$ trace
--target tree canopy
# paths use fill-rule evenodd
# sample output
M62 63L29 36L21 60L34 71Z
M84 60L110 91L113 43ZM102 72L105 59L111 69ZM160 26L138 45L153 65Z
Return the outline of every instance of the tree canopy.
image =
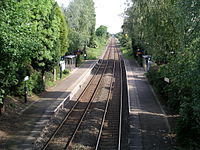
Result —
M9 94L13 92L22 82L24 77L27 75L31 76L34 69L44 74L45 71L50 71L56 65L57 65L60 58L67 50L68 44L68 27L64 16L62 11L54 0L42 0L38 1L24 0L19 1L17 0L5 0L0 2L0 11L1 15L0 20L0 65L1 63L0 70L0 103L2 103L3 95Z
M93 37L95 33L95 29L96 19L94 4L93 0L72 0L74 1L70 1L69 5L65 10L65 14L67 18L69 25L70 30L69 37L70 41L69 46L69 50L72 51L83 48L84 46L89 44Z
M132 6L128 8L125 14L124 24L123 26L124 34L127 34L132 43L133 53L138 49L143 49L145 53L151 55L154 62L156 62L157 66L149 72L150 82L151 80L158 90L165 98L170 107L179 112L181 116L178 123L177 132L179 138L190 149L194 149L200 145L199 137L200 135L200 106L200 81L199 69L200 33L199 29L200 27L200 1L196 0L155 0L151 1L147 0L132 0ZM170 84L164 83L163 78L167 76L170 80Z
M98 29L97 27L96 34L98 36L106 37L107 35L107 27L103 25L101 25Z

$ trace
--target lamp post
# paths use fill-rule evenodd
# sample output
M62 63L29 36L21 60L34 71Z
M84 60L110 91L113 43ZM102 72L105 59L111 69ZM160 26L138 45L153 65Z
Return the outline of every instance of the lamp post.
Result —
M83 49L84 56L84 60L88 59L87 58L87 54L86 51L87 41L86 44L84 46L84 51Z
M85 52L84 56L84 60L88 59L87 58L87 54Z
M27 101L27 97L28 93L26 81L30 80L29 79L29 76L26 76L24 79L24 100L25 104Z

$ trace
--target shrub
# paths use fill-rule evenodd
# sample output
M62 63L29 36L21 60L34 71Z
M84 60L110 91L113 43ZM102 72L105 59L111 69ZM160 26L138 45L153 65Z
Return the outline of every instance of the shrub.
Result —
M200 149L200 128L200 103L199 99L197 100L195 100L191 103L185 102L181 104L180 114L181 116L178 120L177 132L178 136L178 140L182 142L183 147L186 147L191 150L195 150ZM187 101L189 100L184 100Z
M27 85L30 92L31 91L37 94L38 93L39 93L45 90L44 80L43 82L43 80L40 72L34 72L30 77L29 81L27 81Z

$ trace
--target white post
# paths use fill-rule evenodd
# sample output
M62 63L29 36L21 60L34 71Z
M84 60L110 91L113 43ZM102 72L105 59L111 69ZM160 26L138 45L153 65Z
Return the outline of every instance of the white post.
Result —
M54 69L54 81L56 81L56 69Z

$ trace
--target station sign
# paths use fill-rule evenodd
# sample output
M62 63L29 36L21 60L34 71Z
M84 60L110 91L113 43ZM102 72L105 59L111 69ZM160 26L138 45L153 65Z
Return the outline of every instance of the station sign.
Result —
M170 82L169 78L165 77L164 76L164 81L168 83Z

